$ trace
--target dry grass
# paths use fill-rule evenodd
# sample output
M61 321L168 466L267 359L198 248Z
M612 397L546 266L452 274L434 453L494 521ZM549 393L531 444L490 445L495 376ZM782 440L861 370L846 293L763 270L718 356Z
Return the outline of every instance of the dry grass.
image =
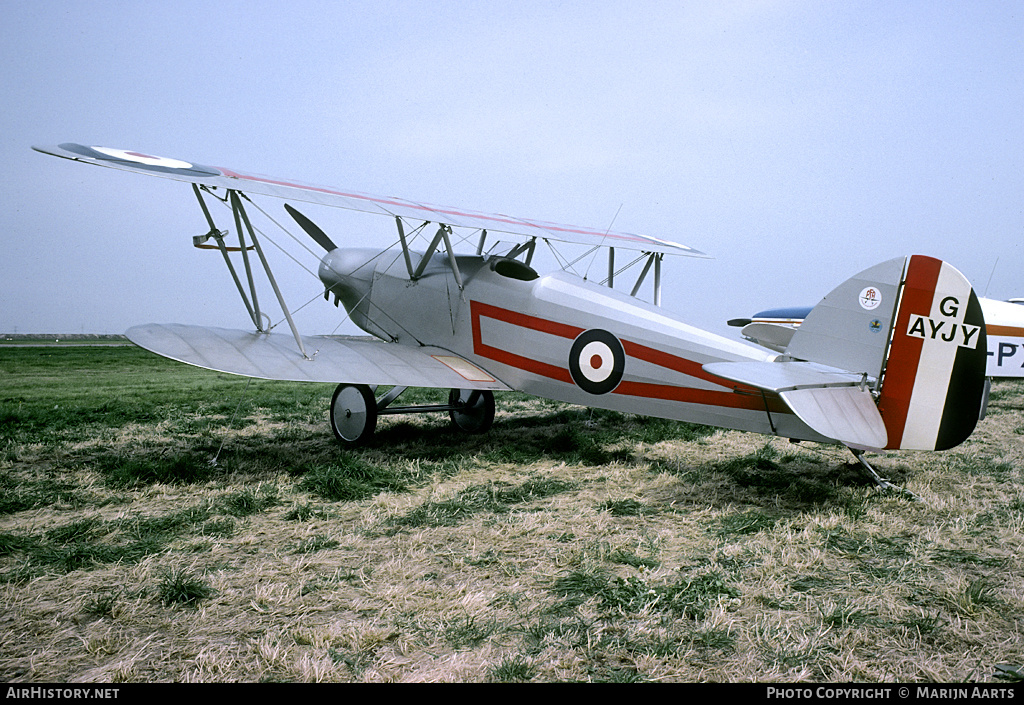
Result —
M235 681L778 681L991 681L1000 664L1024 665L1024 557L1024 384L1003 382L979 431L960 448L941 454L893 454L873 459L880 472L921 499L877 492L839 449L731 432L638 441L630 417L591 418L588 411L512 398L488 436L460 439L437 417L383 420L377 444L357 454L337 448L316 410L293 417L257 410L235 425L205 426L199 420L112 425L88 439L9 441L0 469L23 494L33 481L60 478L68 494L0 516L0 680L12 682ZM216 471L195 481L112 484L104 471L113 458L209 457L224 443ZM316 467L349 457L353 476L386 470L361 498L330 501L304 483ZM523 449L570 428L576 435L576 451L523 454ZM70 545L93 553L51 555Z

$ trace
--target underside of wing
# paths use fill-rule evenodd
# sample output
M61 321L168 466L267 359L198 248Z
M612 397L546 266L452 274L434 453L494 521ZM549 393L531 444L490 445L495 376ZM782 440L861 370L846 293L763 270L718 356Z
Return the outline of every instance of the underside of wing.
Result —
M177 361L216 371L263 379L330 383L347 382L373 385L500 390L510 389L484 370L461 357L439 348L406 346L369 339L326 336L306 336L302 339L310 358L303 357L290 336L219 328L174 324L148 324L129 329L125 334L132 342L147 350Z
M127 150L63 143L58 146L32 147L37 151L71 160L220 188L371 213L405 217L460 227L486 230L491 232L580 244L618 247L646 252L706 257L704 253L684 245L650 236L519 218L501 214L486 214L465 209L432 205L400 198L377 196L333 188L305 184L295 181L245 173L225 168L209 166Z

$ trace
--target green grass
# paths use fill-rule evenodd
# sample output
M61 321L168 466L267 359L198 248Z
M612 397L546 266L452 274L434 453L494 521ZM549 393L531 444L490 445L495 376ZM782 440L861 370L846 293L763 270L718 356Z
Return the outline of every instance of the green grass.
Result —
M165 571L158 585L158 593L161 603L165 606L181 605L187 607L197 607L199 603L213 596L216 592L203 580L188 569L180 568Z
M504 513L517 506L537 501L573 490L577 485L559 480L531 479L517 485L509 485L505 483L492 483L467 487L449 499L426 502L401 516L395 517L390 522L394 527L403 529L457 525L481 513Z
M15 559L14 567L6 571L0 570L0 582L18 582L49 572L69 573L77 570L116 563L131 564L162 552L175 540L184 535L202 531L212 514L208 507L197 505L159 516L129 516L112 520L103 520L94 516L78 519L42 532L0 532L0 557Z
M7 681L318 681L665 682L695 680L781 682L1012 681L1024 663L1018 632L1024 609L1016 576L1024 572L1024 447L1024 384L997 383L987 419L968 443L949 452L884 454L871 459L884 475L919 494L921 501L879 491L842 449L558 404L515 394L500 395L494 429L477 437L454 432L444 415L383 417L373 442L361 449L340 448L326 423L332 385L258 382L174 364L133 348L0 348L0 593L7 621L0 633L0 679ZM438 403L446 391L410 390L402 402Z
M653 611L662 613L665 618L687 619L698 621L703 619L712 605L721 597L739 597L740 591L718 572L704 572L693 575L676 575L667 580L650 580L640 576L620 577L611 575L605 568L591 571L581 570L574 571L556 580L551 590L563 600L559 608L576 608L592 598L603 612L625 614L638 614Z
M337 460L329 464L318 464L296 470L295 475L302 475L298 487L330 502L361 500L371 497L380 492L400 492L406 489L410 478L404 478L390 468L377 466L352 455L339 453Z
M505 659L490 671L490 679L497 682L527 682L533 679L537 673L537 668L526 658L519 656L510 656Z
M254 380L247 385L246 379L231 375L206 372L158 357L135 347L0 348L0 372L6 384L0 394L0 445L5 441L27 441L57 438L77 440L89 437L99 429L130 424L168 423L186 430L196 430L196 419L217 419L217 426L200 421L199 427L219 427L237 411L241 418L252 415L258 408L288 408L287 417L321 406L323 396L332 392L332 385L281 383Z

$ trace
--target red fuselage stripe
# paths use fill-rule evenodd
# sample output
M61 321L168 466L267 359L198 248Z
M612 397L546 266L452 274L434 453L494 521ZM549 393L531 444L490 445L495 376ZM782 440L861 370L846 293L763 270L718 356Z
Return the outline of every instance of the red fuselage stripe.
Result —
M697 378L723 386L732 387L732 383L710 374L705 371L700 363L683 358L652 348L628 341L622 341L626 353L632 357Z
M773 413L792 413L776 395L766 395L762 397L758 389L749 394L738 393L739 389L738 385L735 391L720 391L670 385L662 385L649 383L622 381L613 393L630 396L720 407L761 411L767 410Z
M526 314L509 310L474 300L471 305L474 329L474 343L477 343L477 335L479 331L479 317L487 317L509 323L521 327L531 329L569 339L574 339L586 329L550 321Z
M471 310L474 353L516 368L569 384L573 384L569 369L536 360L484 344L482 338L480 319L485 317L572 340L586 329L543 319L477 301L471 301ZM696 388L642 382L622 381L612 393L637 397L742 409L764 411L766 400L770 411L777 413L788 413L788 408L774 395L763 397L758 389L741 387L751 394L742 394L731 391L704 390ZM726 387L734 387L732 383L705 372L699 363L633 342L623 340L623 348L628 356Z

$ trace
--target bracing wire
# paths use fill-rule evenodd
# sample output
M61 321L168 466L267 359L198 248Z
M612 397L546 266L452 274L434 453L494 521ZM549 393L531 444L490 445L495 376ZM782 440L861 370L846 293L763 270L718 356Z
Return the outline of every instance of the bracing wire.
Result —
M645 252L624 266L614 272L614 276L617 277L621 274L649 256ZM602 285L607 285L608 279L607 277L599 283Z
M253 378L249 377L246 382L246 384L239 398L228 424L229 429L235 419ZM209 464L216 467L220 455L227 441L227 435L226 432L214 457L210 459Z
M319 275L287 250L273 237L264 229L252 224L253 230L257 233L319 282ZM258 204L246 197L247 202L312 256L317 257L317 253L305 244L301 238L297 238L293 233ZM294 311L292 313L298 313L322 295L317 293ZM350 319L350 314L347 310L331 334L336 332L344 323ZM379 257L390 251L394 251L397 241L390 244L376 256ZM232 208L226 199L216 198L227 208ZM270 331L286 319L283 318L276 323L269 326ZM414 237L421 231L423 226L421 226L412 232ZM374 258L367 261L366 265L373 261Z
M603 245L624 204L620 204L606 230L599 245L593 248L594 255L588 264L583 276L583 279L587 279L589 274L589 270L596 258L596 252Z

